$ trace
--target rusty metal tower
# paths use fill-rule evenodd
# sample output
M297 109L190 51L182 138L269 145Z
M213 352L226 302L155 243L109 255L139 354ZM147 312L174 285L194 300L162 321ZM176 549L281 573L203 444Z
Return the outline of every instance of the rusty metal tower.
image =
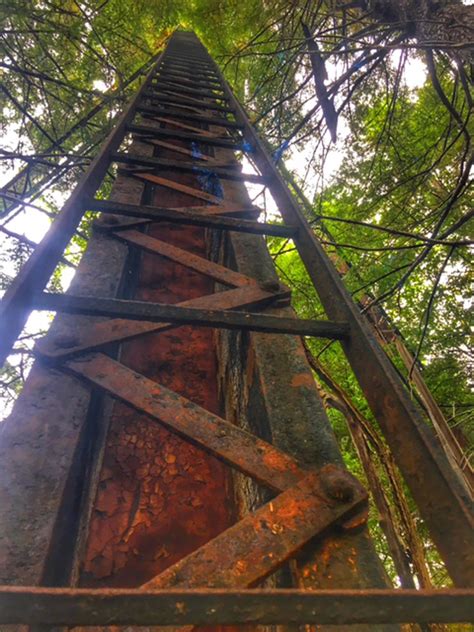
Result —
M474 535L468 495L421 419L392 366L374 338L215 63L194 34L177 31L46 236L0 303L0 355L4 360L33 308L60 312L36 351L38 358L11 417L1 426L0 544L0 624L55 626L157 626L314 625L316 630L397 631L401 622L467 622L472 616ZM339 340L457 589L437 591L391 590L366 530L367 492L345 469L300 343L301 334ZM290 306L290 290L279 282L262 235L292 238L330 320L297 320ZM63 295L43 291L85 211L101 212L70 292ZM258 222L259 210L249 200L244 181L266 184L276 202L284 224ZM108 200L93 197L110 168L116 168L116 178ZM246 152L260 174L243 174L236 156Z

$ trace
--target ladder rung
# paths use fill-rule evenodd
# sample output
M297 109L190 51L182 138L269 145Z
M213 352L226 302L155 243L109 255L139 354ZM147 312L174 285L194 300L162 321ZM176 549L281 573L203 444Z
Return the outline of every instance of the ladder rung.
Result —
M403 590L385 589L268 589L211 589L167 588L163 589L63 588L16 586L0 586L0 624L12 624L62 626L110 625L119 626L193 625L286 624L371 624L420 622L469 623L474 617L474 593L472 589Z
M199 102L196 100L192 100L177 96L162 94L158 94L153 91L145 91L144 96L158 102L169 103L174 104L172 103L186 105L207 110L213 110L226 113L234 113L233 109L205 102Z
M207 64L204 66L196 62L192 61L188 61L173 59L168 58L163 60L161 67L176 67L186 69L184 70L198 74L213 76L217 76L215 71L212 66Z
M132 124L127 127L129 132L137 134L146 135L153 137L173 138L186 141L193 142L237 150L241 149L241 145L230 140L203 136L198 134L194 134L166 128L156 128L140 125Z
M119 319L110 319L93 323L77 332L73 340L59 336L40 339L35 346L35 354L52 359L62 359L111 344L130 340L147 334L166 330L175 326L169 323L153 323L142 321ZM195 307L203 309L225 309L260 308L268 306L287 306L290 299L290 293L287 287L272 283L272 289L265 290L258 286L248 286L222 291L181 302L177 304L186 307Z
M139 247L149 253L159 255L208 277L222 284L233 287L246 287L255 285L256 281L252 278L194 253L189 250L181 248L170 243L136 230L131 229L117 233L116 237L125 241L130 245Z
M165 304L88 296L77 296L44 292L36 299L34 309L56 311L93 316L102 316L154 322L166 322L218 328L246 330L261 332L321 337L333 339L347 339L349 334L349 323L279 317L256 313L215 310L204 310L178 307Z
M222 89L222 85L220 81L216 80L200 80L195 78L197 77L190 75L184 75L178 72L164 70L160 70L153 76L156 78L169 78L182 84L189 86L195 86L197 85L204 88L217 89Z
M171 62L193 67L201 67L201 68L214 71L212 64L210 64L208 60L204 58L197 58L194 52L191 56L172 54L174 53L168 53L163 59L163 63Z
M228 165L221 163L214 164L210 163L203 165L195 163L182 161L176 161L158 158L139 156L131 154L121 153L116 153L111 155L111 160L127 164L139 165L169 171L177 171L191 173L198 175L214 174L220 178L237 181L246 181L265 185L269 180L259 175L242 173Z
M219 80L215 73L204 73L201 71L180 65L174 64L163 64L161 67L163 70L183 75L192 79L200 79L208 81L214 81L217 83Z
M206 98L211 98L216 100L230 102L229 98L225 97L224 95L216 94L215 92L206 90L188 88L181 85L177 83L170 81L159 80L151 82L152 89L159 88L167 88L185 94L200 96Z
M177 110L180 111L184 111L183 113L201 114L203 110L199 107L193 106L186 104L182 104L174 102L170 103L166 102L164 103L153 104L156 105L161 106L167 110L164 110L168 113L171 107L173 112ZM150 97L147 98L150 100Z
M185 208L180 211L172 209L141 205L134 205L104 200L95 199L87 205L87 209L104 213L156 221L165 221L178 224L194 225L218 229L291 238L295 236L297 231L294 227L275 224L264 223L243 219L202 214L190 211ZM252 213L261 212L255 206L239 211ZM111 224L108 228L120 231L120 224Z
M196 133L207 137L216 138L222 137L222 132L216 133L202 128L195 125L191 125L182 121L175 120L174 118L169 118L171 114L164 113L163 115L154 117L157 122L168 124L166 125L171 125L175 128L193 133ZM224 137L232 138L226 134L225 133Z
M154 184L160 186L184 193L194 198L200 199L215 205L222 205L223 199L219 196L213 195L195 187L188 186L173 180L166 178L147 172L134 172L134 176ZM238 209L238 205L227 204L228 209L233 206Z
M150 107L150 106L141 105L137 107L137 111L146 114L160 116L165 115L186 120L200 122L212 125L235 129L243 130L243 125L239 124L239 123L222 118L216 117L208 117L190 113L174 112L176 111L171 112L167 109Z
M179 98L184 98L188 102L200 107L204 105L212 104L214 106L224 107L226 106L216 102L222 100L217 95L210 93L206 93L203 97L205 101L200 98L187 94L178 87L168 85L164 85L160 82L154 86L150 84L149 89L150 87L152 93L157 94L163 94L167 96L175 96ZM212 98L212 102L208 100Z
M169 143L165 141L156 139L143 139L142 142L154 145L154 146L161 147L176 153L183 154L197 161L201 161L204 163L212 161L214 157L200 153L197 156L191 149L176 145L173 143Z
M193 92L205 90L213 92L214 91L218 91L224 93L224 87L218 82L195 81L194 79L185 80L183 77L173 76L173 73L166 73L162 72L154 76L151 82L153 84L158 83L162 81L172 83L173 85L177 85ZM225 100L229 100L227 96Z
M207 83L222 86L222 82L216 75L210 76L208 75L200 76L193 72L187 69L179 68L167 65L163 65L154 73L153 78L161 74L168 74L176 76L180 79L184 79L187 83L195 85L198 83L202 84Z
M195 54L191 57L185 55L181 55L174 53L169 53L164 59L163 61L171 61L188 65L194 66L198 66L213 70L213 66L205 57L197 58Z

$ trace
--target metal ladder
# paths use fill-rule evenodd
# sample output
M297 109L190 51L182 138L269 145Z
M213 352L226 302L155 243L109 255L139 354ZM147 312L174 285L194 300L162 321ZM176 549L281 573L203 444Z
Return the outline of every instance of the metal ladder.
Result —
M182 324L321 337L339 340L455 584L462 588L473 584L473 528L466 495L408 396L393 367L368 328L247 117L213 60L194 34L176 33L45 237L5 295L0 307L0 356L3 362L33 309L107 317L79 335L41 341L35 350L44 361L103 390L209 451L228 464L254 478L277 494L274 499L136 590L106 590L0 587L0 623L63 625L167 625L263 623L324 623L443 622L466 621L472 616L472 591L460 589L442 591L372 590L356 591L246 590L271 573L313 537L339 523L352 530L366 521L367 493L344 469L331 465L314 472L303 468L289 455L105 355L102 347ZM230 289L175 305L42 292L85 211L101 211L98 228L135 247L164 256L212 278ZM321 321L276 317L254 309L289 301L288 289L280 284L264 288L251 278L140 232L139 227L156 220L218 229L292 238L330 320ZM285 224L268 224L257 221L259 208L246 208L160 175L164 172L212 173L217 178L266 184L277 204ZM93 198L111 164L117 164L138 179L186 193L197 199L195 207L171 208L120 203ZM260 174L243 174L233 163L217 162L195 147L220 147L250 155ZM177 152L178 160L138 156L119 149L127 135ZM224 563L218 551L233 548ZM172 140L182 141L187 147L173 145Z

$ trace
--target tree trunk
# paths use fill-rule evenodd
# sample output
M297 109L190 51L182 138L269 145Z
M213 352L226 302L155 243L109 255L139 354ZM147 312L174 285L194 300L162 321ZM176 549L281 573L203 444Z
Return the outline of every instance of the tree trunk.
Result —
M435 47L453 47L466 61L473 58L474 25L474 5L466 6L459 0L447 0L435 2L428 0L373 0L365 3L376 19L384 23L393 24L415 38L422 45L429 45Z

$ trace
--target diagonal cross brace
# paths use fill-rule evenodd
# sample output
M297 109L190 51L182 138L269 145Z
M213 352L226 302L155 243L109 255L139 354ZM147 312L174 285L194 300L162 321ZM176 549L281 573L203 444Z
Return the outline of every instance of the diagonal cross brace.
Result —
M365 522L367 494L359 482L344 470L334 465L328 465L317 472L304 470L293 458L270 444L239 428L159 384L152 381L102 354L93 354L65 363L64 369L89 382L151 417L171 430L209 451L217 457L275 491L282 492L273 500L240 521L142 586L146 589L174 587L248 587L269 575L312 538L334 524L347 521L354 517Z
M350 481L352 496L344 500L334 500L328 495L327 481L336 470L344 472L332 464L316 472L309 473L301 481L231 527L142 586L145 589L180 587L192 588L203 587L213 588L238 587L249 587L272 573L311 539L331 526L358 512L367 503L367 494L361 485L346 472L348 486Z
M307 472L292 458L270 444L222 419L161 385L154 382L102 354L93 354L65 363L65 369L82 378L158 421L171 430L209 451L217 457L274 490L282 493L254 513L249 515L142 586L144 590L169 587L203 588L248 587L272 573L311 539L332 525L364 512L367 502L367 494L361 485L349 474L337 466L328 465L318 472ZM193 626L188 626L180 631L191 630Z
M217 457L275 491L281 491L293 485L305 476L305 472L294 459L268 443L245 431L176 393L100 353L94 353L66 362L64 368L78 377L83 378L136 409L148 415L171 430L207 450Z
M128 243L139 247L150 253L160 255L164 257L196 271L224 284L236 287L240 287L258 284L255 280L249 277L183 249L135 230L117 232L116 237Z
M223 199L195 188L174 181L169 179L160 177L153 174L145 173L139 173L133 174L135 177L148 181L154 184L160 185L186 194L193 197L204 200L211 203L219 205L223 204ZM238 205L233 205L225 202L227 208L231 208L234 206L237 211L239 209Z

